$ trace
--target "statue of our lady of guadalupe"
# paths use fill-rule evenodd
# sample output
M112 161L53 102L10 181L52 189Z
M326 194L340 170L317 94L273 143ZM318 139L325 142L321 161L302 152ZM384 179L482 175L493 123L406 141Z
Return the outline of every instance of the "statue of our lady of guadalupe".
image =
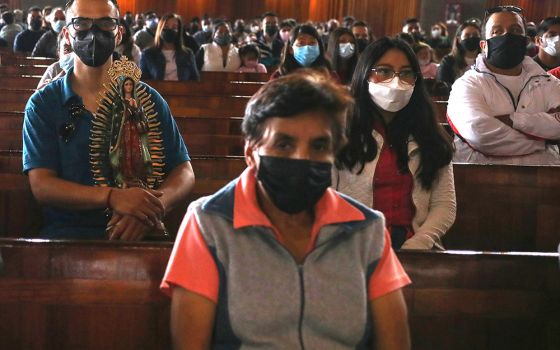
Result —
M159 123L150 94L146 92L146 87L140 83L141 72L134 62L128 60L124 56L120 59L115 61L109 71L111 82L105 85L105 91L100 97L98 109L93 119L93 124L90 139L90 159L95 185L122 188L139 187L147 189L157 189L164 177L164 160L163 145L159 128ZM161 223L160 231L165 229Z

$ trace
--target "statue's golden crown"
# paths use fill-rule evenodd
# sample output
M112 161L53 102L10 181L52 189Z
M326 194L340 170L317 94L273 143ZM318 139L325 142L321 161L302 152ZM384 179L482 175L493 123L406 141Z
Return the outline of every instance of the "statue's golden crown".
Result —
M108 73L112 81L116 83L119 77L124 76L128 77L133 79L135 83L139 83L142 73L139 67L133 61L129 61L128 58L123 55L119 60L115 60L110 68L109 67Z

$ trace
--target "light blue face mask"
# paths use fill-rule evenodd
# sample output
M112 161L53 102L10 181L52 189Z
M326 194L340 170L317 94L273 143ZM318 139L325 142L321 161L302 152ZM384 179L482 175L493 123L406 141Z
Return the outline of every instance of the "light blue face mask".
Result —
M60 31L64 28L66 24L64 20L59 20L52 23L52 28L56 33L60 33Z
M71 53L64 55L61 59L60 57L59 63L60 67L66 72L68 72L74 65L74 54L72 51Z
M294 57L299 64L305 67L308 67L319 57L320 53L319 44L315 44L313 45L297 46L293 45Z

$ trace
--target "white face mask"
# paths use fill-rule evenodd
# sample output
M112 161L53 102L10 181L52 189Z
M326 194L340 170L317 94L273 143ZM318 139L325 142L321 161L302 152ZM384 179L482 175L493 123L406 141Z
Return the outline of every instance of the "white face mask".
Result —
M440 38L441 36L441 30L439 29L433 29L431 32L432 37L435 38Z
M544 40L544 41L546 45L543 49L545 52L551 56L556 56L556 57L560 56L560 35L557 35L553 37L549 37L545 39Z
M368 91L373 102L382 109L391 112L396 112L402 110L409 102L414 90L414 86L408 84L402 83L398 77L395 77L390 83L383 82L379 83L369 82L369 86Z
M349 58L354 54L355 50L355 45L352 43L342 43L340 44L339 45L339 54L343 59Z

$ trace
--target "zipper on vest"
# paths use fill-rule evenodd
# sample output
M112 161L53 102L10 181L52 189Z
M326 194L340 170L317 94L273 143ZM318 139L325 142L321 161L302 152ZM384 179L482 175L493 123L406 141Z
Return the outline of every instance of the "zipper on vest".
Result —
M300 346L302 350L305 350L304 342L303 341L303 333L302 329L303 325L303 318L305 306L305 294L303 274L303 268L302 264L298 264L297 267L298 267L298 271L300 284L300 313L298 325L298 331Z

